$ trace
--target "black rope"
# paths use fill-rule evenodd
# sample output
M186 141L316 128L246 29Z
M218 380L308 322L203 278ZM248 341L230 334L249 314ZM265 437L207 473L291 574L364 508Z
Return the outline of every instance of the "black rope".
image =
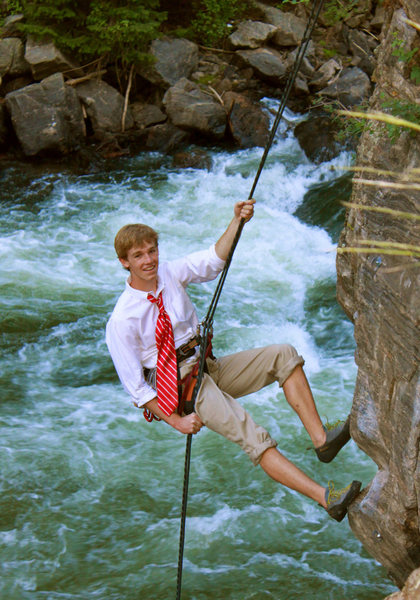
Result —
M299 70L317 20L325 0L315 0L308 22L296 55L293 68L289 75L284 92L263 153L248 199L252 198L271 147L285 108L293 85ZM239 224L227 258L219 279L206 316L202 324L200 352L200 359L196 384L193 392L192 401L193 407L201 384L205 365L206 350L212 334L214 314L220 297L235 250L240 238L245 222L242 217ZM184 473L184 483L182 501L180 533L176 600L180 600L181 595L182 571L185 535L185 529L188 495L189 476L192 438L192 434L188 434L187 438L186 447Z

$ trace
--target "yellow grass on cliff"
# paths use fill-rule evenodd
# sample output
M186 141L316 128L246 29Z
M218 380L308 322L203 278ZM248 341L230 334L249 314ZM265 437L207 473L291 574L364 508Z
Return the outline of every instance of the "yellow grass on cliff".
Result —
M367 112L367 113L356 111L352 111L340 110L336 112L341 115L346 116L353 118L361 118L381 121L388 124L402 127L406 127L414 130L420 132L420 125L407 120L384 113L380 112Z

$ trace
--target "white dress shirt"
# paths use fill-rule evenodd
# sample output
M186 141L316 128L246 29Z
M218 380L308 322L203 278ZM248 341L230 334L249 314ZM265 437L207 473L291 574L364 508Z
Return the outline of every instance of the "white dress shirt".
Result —
M143 372L143 367L154 368L157 362L157 351L155 339L156 324L159 311L157 305L150 302L147 298L149 293L131 287L129 276L124 290L117 302L106 327L106 342L118 375L124 388L131 397L135 405L140 407L156 397L156 391L146 383ZM207 250L192 253L181 259L159 264L156 297L162 291L163 302L172 324L176 349L196 335L198 322L196 312L185 290L188 284L213 280L223 269L224 261L218 257L214 245Z

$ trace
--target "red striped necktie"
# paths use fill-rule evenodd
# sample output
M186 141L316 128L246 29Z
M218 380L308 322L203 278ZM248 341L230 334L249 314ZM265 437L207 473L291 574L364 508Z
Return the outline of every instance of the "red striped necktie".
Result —
M169 316L164 307L161 291L156 299L152 294L148 294L148 300L153 303L157 303L159 314L157 320L155 335L156 343L158 354L156 376L156 382L158 402L159 408L168 416L172 414L178 405L178 385L176 352L175 347L172 325Z

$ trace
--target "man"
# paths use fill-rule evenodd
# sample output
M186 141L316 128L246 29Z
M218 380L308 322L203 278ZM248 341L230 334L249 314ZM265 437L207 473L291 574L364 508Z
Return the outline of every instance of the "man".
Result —
M349 439L349 419L328 430L323 425L318 414L310 388L302 368L304 360L289 344L275 345L241 352L215 360L209 357L193 413L187 415L177 413L176 366L182 378L189 373L197 361L197 316L185 289L188 284L213 280L222 270L241 219L248 223L254 212L254 200L235 203L233 219L216 244L208 249L168 263L159 264L158 235L153 229L141 224L124 226L116 235L115 247L118 258L129 274L125 289L117 303L107 325L106 338L108 347L121 382L137 407L144 409L146 418L162 420L183 434L196 434L204 425L241 446L255 465L259 464L272 479L317 501L334 519L341 521L362 486L356 481L336 492L332 483L325 488L310 478L276 449L277 443L262 426L258 425L235 399L258 390L276 381L283 389L286 399L299 416L311 439L319 459L329 463ZM178 365L174 356L175 348L178 356Z

